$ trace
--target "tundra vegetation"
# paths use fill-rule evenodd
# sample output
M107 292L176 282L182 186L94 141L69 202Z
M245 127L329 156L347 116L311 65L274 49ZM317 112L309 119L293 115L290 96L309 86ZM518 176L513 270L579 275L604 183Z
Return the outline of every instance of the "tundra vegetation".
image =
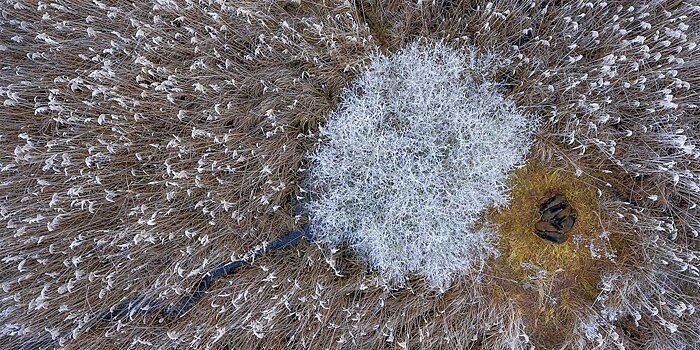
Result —
M398 286L411 274L423 276L431 286L446 289L455 275L467 273L496 254L497 229L481 218L487 208L505 206L508 198L507 174L522 163L532 144L532 135L540 122L536 117L520 113L510 100L504 100L493 83L483 79L484 71L492 66L494 58L486 54L480 56L472 49L453 50L442 44L418 40L388 57L381 55L374 56L367 70L346 89L337 111L331 114L320 132L323 144L310 157L309 187L313 199L309 205L312 233L319 240L332 246L343 244L356 251L392 285Z
M699 297L700 163L698 106L700 5L690 2L504 0L272 1L141 0L133 2L0 1L0 348L96 349L253 348L267 349L392 348L478 349L561 348L691 349L700 347ZM438 271L434 254L419 256L426 264L394 266L385 257L353 239L349 230L331 235L318 226L318 240L263 254L231 276L217 279L197 305L173 321L138 309L107 322L95 321L102 314L138 297L173 305L196 289L204 274L288 233L310 219L292 210L312 190L322 199L310 205L312 227L329 214L320 205L337 183L324 183L314 190L314 174L338 131L353 125L332 125L369 116L351 113L352 94L379 70L456 83L437 89L465 105L441 105L434 100L426 105L449 111L425 120L437 121L477 102L454 97L453 87L504 99L502 107L484 98L497 119L515 115L540 121L532 136L511 139L524 148L503 154L492 189L465 184L476 195L495 195L471 212L465 202L453 201L448 210L467 210L461 220L473 228L437 226L430 232L406 232L435 250L439 231L463 244L439 253L455 264L463 257L465 265ZM576 220L561 245L538 237L534 226L544 218L539 203L559 193L576 212ZM463 56L462 77L422 73ZM427 66L408 72L389 69L412 52ZM378 96L381 106L409 106L417 100L386 93ZM460 120L451 120L446 126L421 125L437 135L458 134ZM449 212L409 212L414 224L426 224ZM439 47L447 62L432 61L421 54ZM473 232L489 233L476 241Z

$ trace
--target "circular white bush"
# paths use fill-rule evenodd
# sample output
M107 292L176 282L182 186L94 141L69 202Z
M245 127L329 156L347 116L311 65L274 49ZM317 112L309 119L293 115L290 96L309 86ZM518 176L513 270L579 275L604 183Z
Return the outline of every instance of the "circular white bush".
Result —
M446 287L457 274L466 271L496 253L496 235L487 225L474 229L486 207L503 205L507 200L506 175L522 163L532 142L531 137L537 123L528 115L520 113L510 101L504 99L493 86L482 79L484 70L489 68L490 60L470 52L470 56L439 43L420 44L416 43L389 56L375 55L368 70L345 91L339 109L330 115L321 133L324 142L311 157L310 183L315 195L309 206L314 234L322 241L333 245L343 243L353 248L388 280L401 284L409 273L424 276L433 286Z

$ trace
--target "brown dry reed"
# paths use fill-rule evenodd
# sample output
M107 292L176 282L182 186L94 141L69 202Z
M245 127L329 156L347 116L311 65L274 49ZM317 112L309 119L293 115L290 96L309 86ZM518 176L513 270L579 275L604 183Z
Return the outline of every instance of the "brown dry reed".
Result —
M30 2L3 0L0 6L0 326L0 348L131 349L330 349L466 349L571 348L690 349L698 347L698 245L700 186L698 100L699 64L697 48L700 6L688 1L579 1L246 1ZM528 234L520 216L502 216L504 239L526 239L519 261L505 254L489 263L491 273L479 280L460 279L445 294L434 291L416 277L400 290L391 290L351 252L307 243L267 255L217 283L201 302L179 320L167 323L150 314L129 315L113 322L92 324L95 315L140 295L172 303L194 288L204 272L296 227L292 209L304 179L306 153L318 145L318 128L336 104L341 91L362 69L372 51L391 52L423 36L459 48L469 44L503 58L490 77L518 106L549 120L537 136L531 159L545 176L564 174L573 188L592 188L571 205L596 209L600 222L585 227L592 245L565 243L591 267L576 280L583 266L535 256L544 247L514 233ZM534 183L540 179L515 172L513 183Z

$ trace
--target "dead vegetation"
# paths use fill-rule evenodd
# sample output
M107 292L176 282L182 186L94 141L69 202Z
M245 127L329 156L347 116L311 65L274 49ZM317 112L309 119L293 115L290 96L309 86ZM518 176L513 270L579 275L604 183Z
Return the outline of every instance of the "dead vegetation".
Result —
M505 349L526 347L611 348L618 346L666 349L697 347L698 249L700 179L697 117L699 73L696 47L700 8L687 2L479 1L323 1L218 2L146 1L129 4L27 2L4 0L0 6L0 195L0 348L17 348L46 337L68 349L169 348L358 348ZM173 303L194 287L205 272L294 227L293 198L304 178L306 152L316 147L318 128L373 50L393 51L421 36L442 39L454 48L470 45L499 54L504 60L491 77L517 105L550 121L540 133L532 155L547 166L522 169L528 176L516 178L514 201L529 209L502 216L504 250L487 280L460 280L442 295L413 278L403 290L389 290L348 251L329 252L311 243L267 255L215 285L199 306L170 324L146 314L85 328L93 316L139 294ZM587 240L598 240L603 227L616 260L591 258L589 247L576 248L573 240L549 250L538 249L545 242L524 229L536 209L528 202L554 187L570 196L580 214L575 230Z

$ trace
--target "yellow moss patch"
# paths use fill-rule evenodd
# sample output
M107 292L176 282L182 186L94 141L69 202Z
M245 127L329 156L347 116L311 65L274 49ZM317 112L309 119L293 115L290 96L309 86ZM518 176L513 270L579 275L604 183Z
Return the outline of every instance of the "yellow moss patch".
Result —
M563 269L567 270L578 267L591 259L590 251L586 248L576 245L572 238L578 234L586 238L595 238L602 230L599 219L596 188L588 185L572 174L557 169L553 170L537 164L529 164L512 175L512 199L507 208L495 209L489 214L492 223L500 225L500 246L503 257L512 268L517 270L523 262L533 263L549 271ZM557 244L539 238L535 233L534 227L540 216L538 209L539 201L559 193L566 197L572 207L578 211L578 217L572 231L568 233L569 239L564 244Z
M597 189L569 172L551 167L532 160L528 165L514 172L511 177L512 198L507 207L491 209L486 215L489 221L499 226L499 250L502 254L492 262L489 273L494 283L494 296L516 302L528 323L531 333L543 338L550 344L555 345L572 325L576 318L577 310L583 311L592 304L599 292L597 287L601 272L614 263L604 257L604 249L610 244L598 236L603 231L601 213L598 203ZM568 240L561 245L542 239L535 234L535 224L540 220L539 201L561 193L578 213L578 217L572 230L567 234ZM603 257L593 258L589 246L591 242L600 250Z

